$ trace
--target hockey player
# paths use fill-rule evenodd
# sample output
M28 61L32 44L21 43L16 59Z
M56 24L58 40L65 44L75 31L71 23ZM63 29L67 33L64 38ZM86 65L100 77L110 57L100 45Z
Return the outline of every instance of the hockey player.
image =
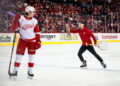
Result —
M106 65L103 60L96 52L97 51L95 51L90 38L91 38L91 36L94 41L95 46L97 46L97 42L95 37L91 31L85 27L84 28L84 24L83 23L79 23L78 26L79 28L74 30L70 29L70 27L68 23L66 25L66 30L69 37L70 37L70 33L79 33L79 35L82 41L82 45L80 49L79 50L78 54L79 58L82 62L82 65L79 67L87 67L86 59L85 61L82 55L85 51L86 50L87 50L93 54L99 61L104 68L106 68Z
M16 30L18 28L20 35L19 41L17 47L16 54L16 58L14 64L14 68L12 73L11 76L17 76L18 71L18 67L19 68L21 63L21 59L23 58L25 51L26 47L28 50L28 54L29 58L28 65L28 73L27 73L30 78L31 78L35 75L33 73L34 61L36 50L37 49L39 49L41 47L40 34L38 26L38 23L36 19L34 17L33 19L35 8L31 6L27 6L25 9L25 13L24 15L20 15L16 16L15 20L16 20L11 31L12 32Z

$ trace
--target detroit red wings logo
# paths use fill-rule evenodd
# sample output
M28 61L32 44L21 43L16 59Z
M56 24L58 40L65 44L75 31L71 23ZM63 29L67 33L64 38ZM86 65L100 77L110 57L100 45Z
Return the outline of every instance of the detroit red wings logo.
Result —
M33 25L29 24L24 24L22 27L23 30L25 30L29 29L33 27Z

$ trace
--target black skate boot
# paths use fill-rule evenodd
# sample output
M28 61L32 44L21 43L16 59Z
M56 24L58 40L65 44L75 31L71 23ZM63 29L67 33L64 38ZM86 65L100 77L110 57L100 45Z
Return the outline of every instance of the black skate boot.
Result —
M13 71L15 72L11 73L9 78L15 80L17 79L17 71Z
M104 67L102 68L106 68L106 64L103 62L101 62L101 65Z
M82 61L82 65L80 66L81 68L86 67L87 67L86 60L84 61Z
M35 76L34 75L31 71L28 71L28 78L31 79Z

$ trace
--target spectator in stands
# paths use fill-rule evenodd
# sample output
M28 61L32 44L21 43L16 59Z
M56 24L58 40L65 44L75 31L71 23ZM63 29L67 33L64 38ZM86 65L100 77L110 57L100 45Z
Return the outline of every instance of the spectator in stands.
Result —
M105 31L116 32L117 31L118 33L120 24L118 21L120 21L120 18L117 17L119 16L115 14L120 13L120 6L116 5L120 3L120 1L118 0L113 0L110 2L102 0L97 0L94 2L95 0L93 0L93 3L94 4L90 4L91 3L90 0L83 0L85 1L78 0L78 2L77 3L72 1L71 3L70 0L67 0L65 3L64 0L61 3L59 0L59 3L54 0L36 0L36 1L33 5L36 9L36 13L35 17L38 19L39 23L39 27L44 27L48 33L50 31L47 29L52 29L51 27L54 25L55 28L58 24L59 26L59 30L57 27L56 29L57 32L64 32L65 23L64 19L65 17L69 17L73 18L73 22L76 21L82 21L86 22L86 26L88 26L92 31L97 32L103 32L102 28L108 25L110 25L109 27L113 27L110 30L110 28ZM21 13L28 4L26 3L22 0L13 0L15 1L14 3L12 2L7 3L7 5L1 4L0 5L1 6L0 11L1 15L0 16L0 26L1 24L2 28L7 29L4 31L8 32L9 32L9 30L11 25L11 21L14 17L8 15L10 14L5 14L9 11L10 11L15 14L20 13ZM95 26L90 24L94 24L93 17L96 16L97 16L96 23L98 27L96 28L92 27ZM112 25L111 24L113 20L114 22L115 27L110 26ZM5 22L1 22L6 20L9 22L7 22L8 24L6 26ZM101 20L103 25L102 27L100 23L99 25L99 20ZM105 16L104 19L103 19L101 15ZM113 13L113 18L111 14L111 13ZM58 20L59 17L62 20ZM97 4L95 5L94 5L95 2ZM53 24L54 23L55 23L57 24ZM47 19L47 23L46 21ZM89 24L88 22L89 20ZM97 5L98 4L100 5ZM7 26L8 25L10 26Z

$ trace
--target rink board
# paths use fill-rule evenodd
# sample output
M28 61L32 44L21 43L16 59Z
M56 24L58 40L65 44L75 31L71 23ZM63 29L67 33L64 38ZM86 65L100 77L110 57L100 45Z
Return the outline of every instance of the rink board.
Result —
M41 33L41 37L42 45L55 44L75 44L82 43L81 38L80 40L79 34L71 34L71 38L67 37L67 34L65 33ZM120 34L118 33L94 33L95 36L98 42L101 41L105 40L107 42L120 42ZM0 46L9 46L13 45L13 41L14 33L0 33ZM19 39L19 34L17 34L16 37L16 42L15 44L16 46Z

